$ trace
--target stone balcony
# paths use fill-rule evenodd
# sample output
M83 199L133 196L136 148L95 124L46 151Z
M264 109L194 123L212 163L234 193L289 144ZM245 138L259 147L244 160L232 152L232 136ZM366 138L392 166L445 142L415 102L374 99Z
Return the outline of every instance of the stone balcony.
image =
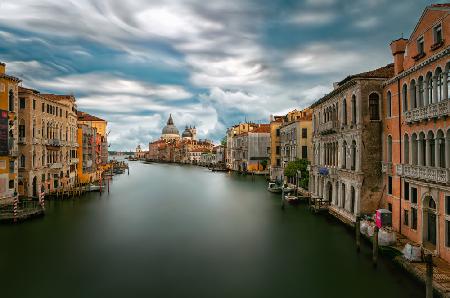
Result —
M339 125L338 121L329 121L325 123L319 125L318 130L318 132L322 135L324 135L334 133L338 131Z
M392 167L393 169L393 167L391 162L381 162L381 169L382 173L391 174L393 173Z
M50 169L62 169L63 166L62 163L53 163L50 165Z
M71 158L70 161L71 164L78 163L79 161L79 159L77 158Z
M449 174L449 169L443 168L431 167L414 165L404 164L398 164L396 167L396 171L398 176L402 176L408 178L422 180L437 183L448 184L450 175Z
M447 99L437 103L433 103L429 105L413 109L404 113L405 121L408 123L419 122L419 121L431 119L443 117L447 117L450 113L450 99Z

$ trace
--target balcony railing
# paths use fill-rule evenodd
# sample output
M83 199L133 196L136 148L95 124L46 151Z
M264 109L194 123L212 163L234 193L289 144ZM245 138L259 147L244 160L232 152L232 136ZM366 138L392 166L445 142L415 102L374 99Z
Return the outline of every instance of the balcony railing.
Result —
M337 132L339 126L338 121L328 121L318 126L318 132L323 135L332 133Z
M428 181L445 184L449 183L449 169L423 166L403 164L397 164L396 169L397 175L409 178Z
M21 144L25 144L26 142L26 138L24 137L19 137L18 139L18 143Z
M390 162L382 162L381 169L383 173L392 174L392 163Z
M433 103L429 105L421 107L408 111L404 114L406 122L410 123L413 122L417 122L422 120L429 119L444 117L448 116L450 113L450 98L445 100L437 103Z
M62 169L63 166L62 163L53 163L50 165L50 169Z

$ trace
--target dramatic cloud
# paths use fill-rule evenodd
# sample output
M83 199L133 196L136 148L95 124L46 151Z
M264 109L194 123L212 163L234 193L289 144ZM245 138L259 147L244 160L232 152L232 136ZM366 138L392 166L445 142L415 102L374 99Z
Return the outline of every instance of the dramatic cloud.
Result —
M431 2L426 0L407 1L367 0L363 1L325 0L286 1L164 0L158 1L136 0L86 0L68 1L46 0L26 0L0 1L0 61L6 62L8 72L22 78L24 85L46 92L72 93L77 97L78 108L107 119L110 126L111 149L133 149L138 143L146 147L150 140L158 138L170 112L181 132L185 125L196 125L200 137L220 141L228 125L243 121L267 122L269 115L306 107L332 89L332 83L352 73L364 71L387 64L392 60L389 48L390 41L411 31L425 6Z

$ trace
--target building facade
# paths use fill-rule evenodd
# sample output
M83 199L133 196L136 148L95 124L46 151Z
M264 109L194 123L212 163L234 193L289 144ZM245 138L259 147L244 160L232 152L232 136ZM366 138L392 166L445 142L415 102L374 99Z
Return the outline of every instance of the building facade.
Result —
M382 83L393 75L393 64L375 70L350 76L335 85L335 89L312 105L313 113L313 155L310 174L310 189L312 197L327 199L330 203L329 211L343 221L350 224L354 222L357 215L374 212L380 205L382 194L381 169L380 165L381 155L381 103L383 91Z
M1 143L0 152L0 204L4 204L11 203L18 190L18 165L17 158L19 153L18 148L18 86L20 79L6 74L6 65L0 62L0 133Z
M409 38L395 40L390 44L395 67L395 76L386 82L384 86L383 117L383 158L382 165L384 190L383 195L385 207L393 211L393 229L437 255L450 262L450 125L449 118L450 112L449 89L450 17L449 19L450 4L436 4L426 8Z
M74 116L74 99L65 100L59 96L40 94L37 90L19 87L19 137L18 141L19 145L19 195L27 197L37 197L39 193L43 192L48 194L57 190L70 188L74 185L76 177L77 151L77 145L75 141L74 130L76 123Z
M269 168L270 174L270 181L282 181L284 175L283 170L281 156L280 127L283 123L285 116L271 116L270 123L270 164Z

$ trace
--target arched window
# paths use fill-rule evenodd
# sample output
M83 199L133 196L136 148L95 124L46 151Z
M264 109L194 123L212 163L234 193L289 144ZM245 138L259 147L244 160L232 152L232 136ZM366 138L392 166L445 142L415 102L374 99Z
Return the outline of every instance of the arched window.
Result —
M356 169L356 142L354 139L352 142L351 151L352 149L351 156L352 158L351 169L354 170Z
M429 72L426 77L426 83L427 91L426 89L427 95L427 105L431 104L434 102L433 93L433 81L431 72Z
M435 100L438 102L442 101L444 97L443 98L444 94L443 74L441 69L442 68L438 67L435 72L437 88L437 95L436 93L437 98Z
M435 199L430 198L429 201L428 207L431 209L436 209L436 204L434 200Z
M341 194L341 207L344 208L345 208L346 194L346 187L344 183L342 183Z
M418 107L421 107L425 105L424 100L424 85L423 78L421 75L418 80L418 92L419 96L418 101Z
M355 199L356 201L355 194L355 190L353 186L351 188L351 198L350 211L353 215L355 212Z
M426 141L425 134L422 132L420 132L419 137L419 143L418 141L419 146L418 159L418 165L423 166L427 165L426 164Z
M410 163L409 156L409 141L409 137L406 133L404 136L404 162L405 164L409 164Z
M408 110L407 93L407 86L408 85L404 84L402 90L403 106L403 112L409 111Z
M391 92L389 91L387 92L386 101L386 110L387 114L386 115L387 117L391 117L392 116L391 103Z
M342 108L342 118L343 116L342 123L345 125L347 125L347 109L346 98L343 99Z
M376 93L371 93L369 96L369 106L370 120L380 120L379 111L379 95Z
M436 135L436 146L438 146L438 154L436 157L436 166L438 167L445 168L446 164L446 154L445 149L446 144L445 143L445 139L444 134L442 130L438 130L437 134Z
M418 163L418 145L417 134L413 133L411 137L411 164L413 165L417 165Z
M393 163L392 162L392 136L389 135L387 138L387 162Z
M417 103L416 92L416 85L415 80L412 80L410 84L410 108L413 109L418 107Z
M426 164L428 166L434 167L435 165L435 142L434 133L431 131L429 131L427 135L427 141L429 148Z
M352 97L351 103L352 115L352 124L356 124L356 98L354 94Z
M13 90L10 90L9 93L9 110L10 112L14 112L14 94Z
M25 121L24 119L20 119L19 122L19 138L25 138Z
M450 99L450 62L446 64L444 80L445 87L443 88L447 90L447 94L446 95L444 91L444 97L445 95L446 99ZM446 81L445 79L446 76Z
M345 140L344 139L342 146L342 168L345 169L347 168L347 160L346 162L347 156L347 144Z
M22 154L20 157L19 162L20 160L19 167L21 168L25 168L26 159L25 155Z

